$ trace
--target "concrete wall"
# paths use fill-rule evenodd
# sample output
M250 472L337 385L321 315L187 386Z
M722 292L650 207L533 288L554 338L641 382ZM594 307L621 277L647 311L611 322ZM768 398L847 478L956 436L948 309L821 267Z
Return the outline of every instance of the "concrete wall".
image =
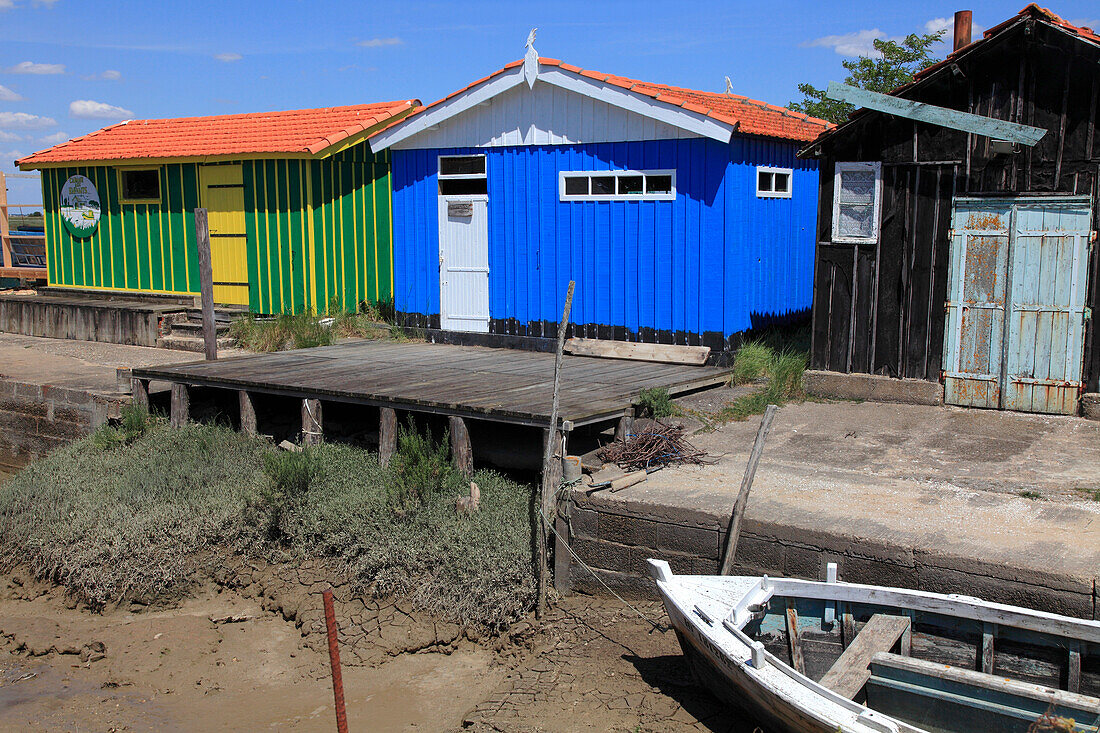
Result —
M89 300L82 302L76 297L0 295L0 332L52 338L60 338L155 347L163 318L170 313L183 313L184 307Z
M957 593L1079 617L1100 619L1097 577L1081 578L1004 566L964 557L944 555L926 549L861 541L843 535L811 532L758 521L745 518L735 560L735 573L823 579L826 562L838 562L841 580L946 593ZM599 580L574 561L570 570L571 587L582 592L607 593L600 580L619 593L655 598L655 589L648 578L646 558L666 559L675 573L716 575L729 517L649 503L614 500L574 490L570 512L574 552L599 575Z
M88 391L6 380L0 380L0 466L14 469L43 456L55 449L87 435L109 418L118 416L122 405L130 400L128 396L99 394Z

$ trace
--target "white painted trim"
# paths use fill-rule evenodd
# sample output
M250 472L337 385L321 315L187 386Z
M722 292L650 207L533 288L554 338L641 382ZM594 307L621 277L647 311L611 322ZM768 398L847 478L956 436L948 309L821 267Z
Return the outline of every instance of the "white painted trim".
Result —
M611 105L720 142L728 143L734 130L734 126L656 99L551 66L540 67L537 80L604 102ZM462 92L430 109L416 114L369 139L372 152L379 152L481 104L524 82L523 66L517 66L480 85Z
M656 99L570 72L556 66L540 72L538 79L609 104L724 143L729 142L735 126L720 122L703 114L690 111Z
M559 171L559 201L566 202L597 201L671 201L676 199L676 169L655 169L653 170L579 170ZM587 176L613 176L617 178L624 176L643 176L643 187L645 177L652 175L671 175L671 191L667 193L615 194L609 194L567 195L565 191L565 181L566 177Z
M792 198L793 180L793 169L789 168L766 166L757 166L756 171L757 172L756 193L757 197L764 198ZM765 173L782 174L786 174L788 183L786 191L762 190L759 185L759 173Z
M378 152L478 105L519 84L524 83L522 66L517 66L480 85L459 94L386 130L369 139L371 152Z
M833 189L831 241L835 243L871 244L877 243L880 233L880 218L882 191L881 162L838 162L835 164ZM874 194L872 220L873 234L870 238L850 237L842 237L838 235L840 206L839 205L839 196L842 171L857 171L860 170L871 170L874 174Z

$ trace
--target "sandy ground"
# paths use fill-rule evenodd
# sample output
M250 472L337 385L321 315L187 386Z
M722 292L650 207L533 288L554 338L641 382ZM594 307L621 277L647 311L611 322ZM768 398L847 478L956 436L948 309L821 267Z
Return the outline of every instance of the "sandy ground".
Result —
M334 716L327 656L307 649L294 625L229 591L201 593L176 608L135 613L118 610L99 615L69 608L58 591L6 578L0 604L0 718L7 729L46 731L333 730ZM555 609L529 647L512 646L495 653L488 646L469 643L450 654L426 653L393 657L377 667L344 667L344 680L350 730L380 731L729 731L752 731L752 724L723 709L693 682L660 605L644 604L637 609L657 623L657 630L621 603L573 595ZM233 615L246 620L225 623Z

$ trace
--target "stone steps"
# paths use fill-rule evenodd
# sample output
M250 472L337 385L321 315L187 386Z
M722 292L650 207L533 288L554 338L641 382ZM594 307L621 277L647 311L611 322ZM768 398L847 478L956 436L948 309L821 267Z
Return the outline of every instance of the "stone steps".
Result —
M205 353L205 343L202 336L190 336L173 333L158 338L156 344L158 348L199 353ZM219 335L217 339L217 349L224 349L236 347L235 339Z

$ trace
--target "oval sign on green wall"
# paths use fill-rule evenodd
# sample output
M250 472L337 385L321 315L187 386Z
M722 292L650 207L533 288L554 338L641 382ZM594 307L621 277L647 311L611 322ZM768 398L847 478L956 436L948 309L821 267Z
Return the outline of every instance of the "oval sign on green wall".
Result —
M100 205L98 193L92 181L83 175L73 175L66 180L61 190L61 204L60 213L66 229L75 237L80 238L88 237L96 230L100 217Z

